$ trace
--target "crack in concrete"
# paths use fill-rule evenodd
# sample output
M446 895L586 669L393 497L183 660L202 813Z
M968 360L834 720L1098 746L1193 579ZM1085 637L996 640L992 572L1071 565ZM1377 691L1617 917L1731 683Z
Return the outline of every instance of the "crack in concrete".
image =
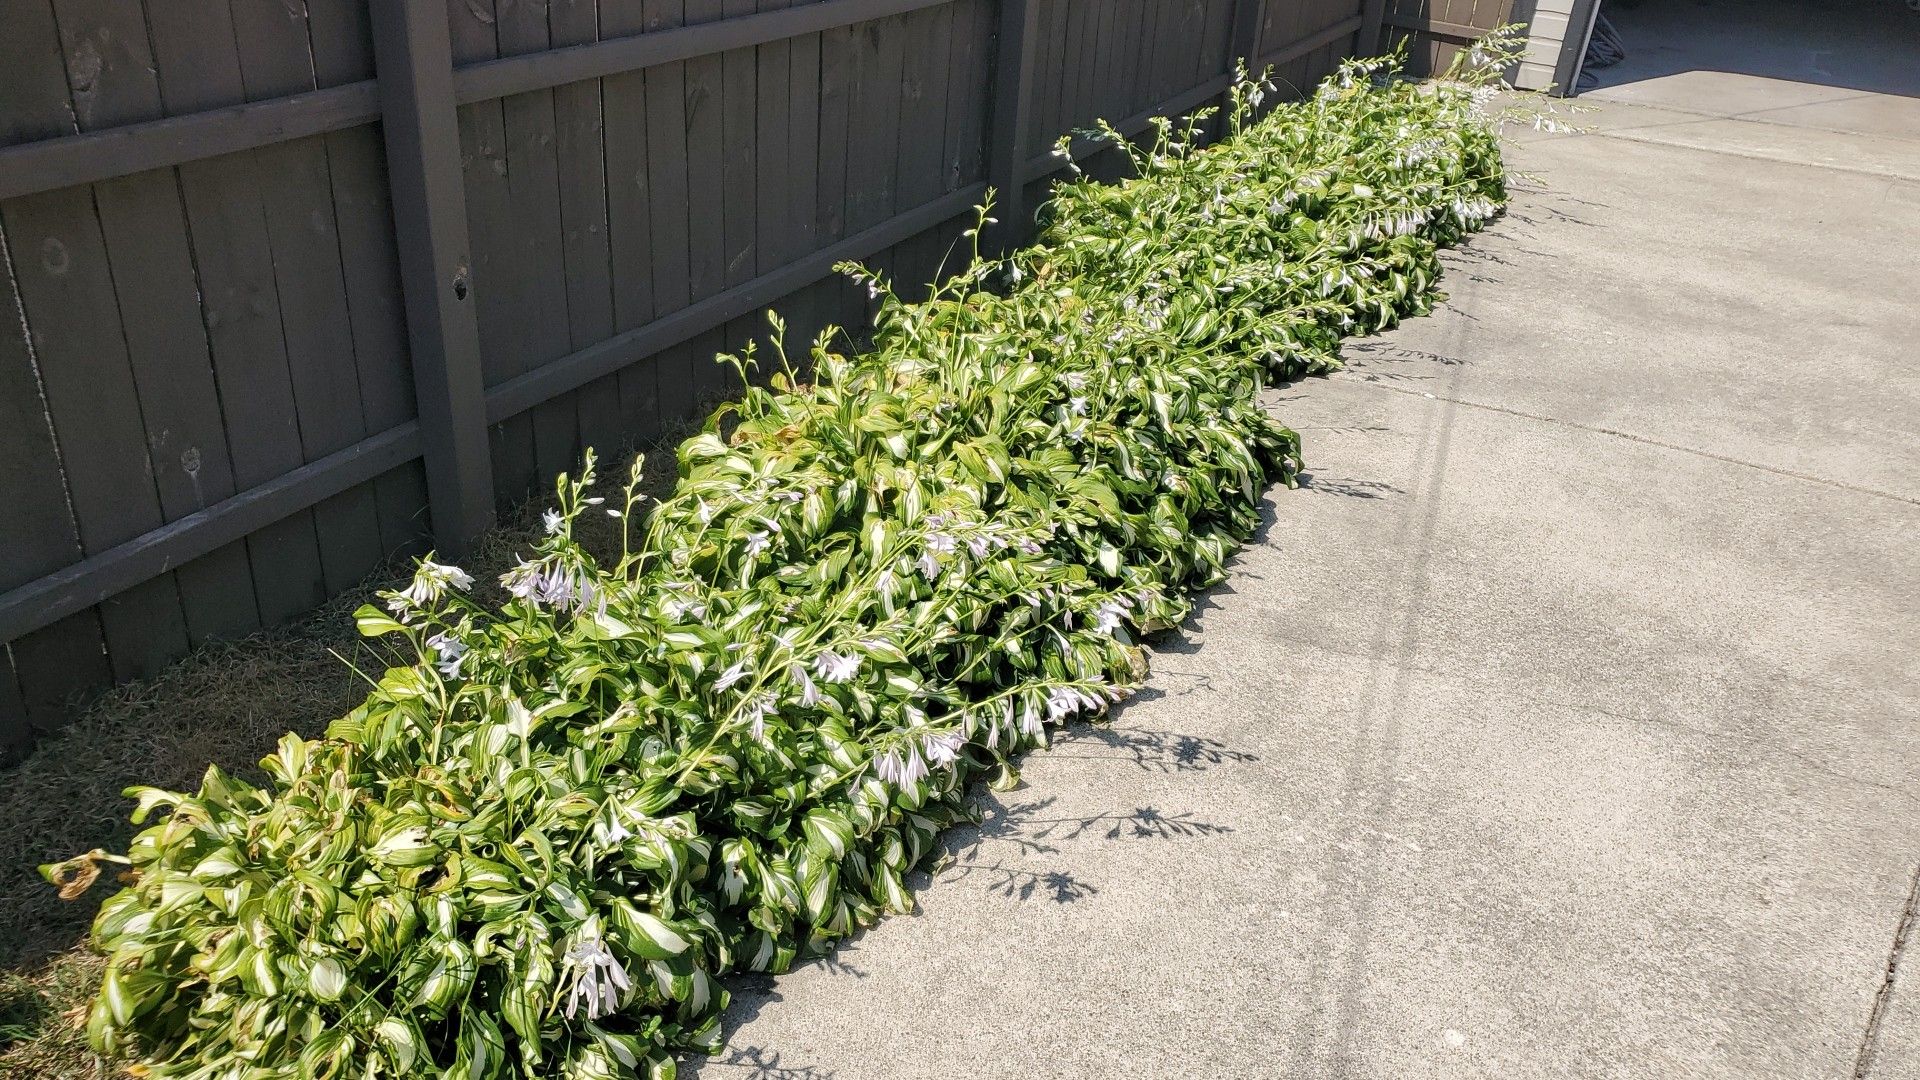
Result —
M1623 439L1642 444L1693 455L1789 478L1818 484L1858 494L1920 507L1920 497L1914 497L1748 460L1616 429L1533 413L1518 409L1444 396L1364 378L1346 378L1347 372L1337 372L1332 376L1351 383L1410 396L1445 401L1452 404Z
M1916 865L1900 921L1897 925L1881 984L1876 993L1866 1028L1860 1042L1852 1075L1853 1080L1866 1080L1874 1063L1880 1030L1891 1001L1902 957L1913 936L1917 915L1920 910L1920 865Z

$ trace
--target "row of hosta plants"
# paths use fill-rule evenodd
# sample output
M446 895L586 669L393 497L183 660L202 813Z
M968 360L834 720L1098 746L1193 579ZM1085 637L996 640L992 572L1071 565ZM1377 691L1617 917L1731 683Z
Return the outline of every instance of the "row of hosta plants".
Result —
M680 448L675 493L649 509L626 483L562 477L544 541L501 581L510 599L494 608L474 600L466 572L431 560L360 622L409 656L321 740L284 739L260 788L210 769L198 793L138 789L138 819L160 815L122 857L96 853L47 870L71 890L119 862L128 885L101 908L94 937L111 958L88 1027L98 1048L166 1077L671 1077L676 1053L717 1045L726 971L780 971L887 913L909 909L908 876L967 809L971 780L1011 781L1013 757L1068 719L1102 712L1144 677L1140 635L1175 624L1257 523L1263 487L1294 480L1300 444L1259 402L1265 381L1328 368L1343 332L1382 327L1431 303L1436 251L1496 213L1505 189L1480 74L1425 86L1384 79L1377 64L1349 64L1308 99L1253 117L1266 88L1247 81L1232 91L1226 138L1202 149L1197 126L1168 124L1134 158L1138 178L1111 186L1076 180L1057 189L1041 242L1004 260L980 259L917 304L857 268L881 303L870 350L846 356L814 342L804 382L777 352L769 389L750 389ZM622 557L602 565L573 539L583 515L614 515L630 528Z

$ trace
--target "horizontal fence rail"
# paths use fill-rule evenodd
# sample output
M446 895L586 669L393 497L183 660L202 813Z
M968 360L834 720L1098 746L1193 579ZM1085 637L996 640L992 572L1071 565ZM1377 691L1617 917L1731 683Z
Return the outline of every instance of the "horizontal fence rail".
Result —
M0 756L60 720L71 692L144 670L122 655L176 656L183 645L268 623L341 590L385 551L429 529L441 551L456 551L491 523L494 506L595 439L639 436L651 421L728 391L699 359L765 334L754 313L781 304L810 327L865 319L864 299L832 280L835 263L875 260L908 283L934 274L972 209L995 191L998 245L1024 240L1034 191L1066 164L1044 146L1103 115L1126 137L1221 98L1239 61L1305 86L1382 29L1379 0L685 0L686 25L663 24L641 0L579 5L448 5L435 0L316 0L290 24L236 8L232 19L145 0L153 56L106 62L94 84L49 81L78 54L0 82L0 238L19 332L0 358L32 369L0 383L0 405L47 425L34 459L0 471L0 491L31 482L41 521L67 520L68 538L36 542L38 567L70 550L62 565L0 582ZM115 428L97 450L77 432L67 323L98 317L126 339L122 416L148 430L141 451ZM160 485L164 522L117 535L91 525L144 486ZM87 32L46 19L45 49L71 49ZM7 111L58 93L66 96L17 121ZM1069 159L1093 158L1104 143L1071 139ZM65 504L48 504L48 483L65 484Z

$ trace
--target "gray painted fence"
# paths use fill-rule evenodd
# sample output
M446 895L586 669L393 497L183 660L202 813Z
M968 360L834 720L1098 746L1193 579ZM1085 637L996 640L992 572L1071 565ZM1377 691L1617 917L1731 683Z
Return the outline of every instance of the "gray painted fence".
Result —
M0 638L0 754L61 723L85 691L151 673L197 644L281 622L352 586L395 551L456 551L587 445L616 446L735 390L710 357L761 332L758 310L777 305L799 335L865 320L863 296L831 275L836 260L869 259L904 281L927 280L991 182L1014 242L1059 162L1047 156L1055 136L1103 116L1129 131L1217 98L1241 56L1303 88L1381 31L1376 0L147 0L10 0L0 7L0 236L7 310L0 324Z

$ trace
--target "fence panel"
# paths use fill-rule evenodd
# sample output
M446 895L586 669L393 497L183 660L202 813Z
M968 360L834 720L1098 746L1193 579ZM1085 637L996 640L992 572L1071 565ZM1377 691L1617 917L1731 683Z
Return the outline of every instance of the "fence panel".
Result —
M1488 31L1512 21L1514 0L1387 0L1383 18L1384 27L1381 51L1403 46L1407 52L1409 73L1423 76L1445 71L1461 49L1466 48Z
M1236 55L1279 63L1289 83L1305 87L1362 37L1361 0L407 0L198 5L162 0L16 0L0 16L0 241L6 272L0 333L0 543L10 557L0 572L0 755L63 721L75 694L152 671L194 645L283 621L352 586L394 551L456 547L591 446L619 444L739 391L713 354L766 343L765 307L783 311L796 349L826 324L862 325L867 296L830 273L834 261L863 258L912 290L941 272L989 181L1008 189L999 240L1015 241L1058 166L1053 140L1102 116L1137 134L1154 111L1185 112L1219 98Z

